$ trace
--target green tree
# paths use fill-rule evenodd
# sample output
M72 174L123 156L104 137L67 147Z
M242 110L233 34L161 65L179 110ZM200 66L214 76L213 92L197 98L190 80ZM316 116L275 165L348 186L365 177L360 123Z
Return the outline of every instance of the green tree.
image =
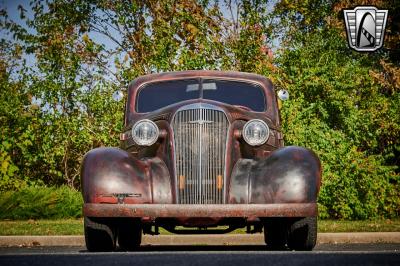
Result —
M288 143L310 147L318 153L322 160L324 169L323 184L319 202L322 217L362 219L384 215L395 216L399 214L399 183L400 179L398 166L399 144L399 123L400 119L399 100L399 84L396 79L398 68L390 49L371 54L359 53L348 48L344 28L341 8L352 7L347 1L303 1L299 2L279 1L276 7L274 16L280 17L279 24L274 27L275 34L285 33L282 43L282 49L276 61L280 71L284 72L282 85L291 91L292 99L286 103L282 111L285 132ZM390 7L377 5L381 8Z

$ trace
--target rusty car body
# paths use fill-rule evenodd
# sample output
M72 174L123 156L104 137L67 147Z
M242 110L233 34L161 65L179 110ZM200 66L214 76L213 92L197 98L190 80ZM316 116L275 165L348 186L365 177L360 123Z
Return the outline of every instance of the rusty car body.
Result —
M246 228L248 233L264 232L267 247L274 249L310 250L315 246L316 234L317 197L321 181L321 166L318 158L310 149L294 146L284 146L277 98L271 81L263 76L248 73L213 71L183 71L148 75L140 77L133 81L128 89L123 131L120 136L120 148L96 148L87 153L82 164L82 190L84 201L83 211L85 219L85 237L88 251L114 250L117 242L122 249L133 250L140 245L142 234L158 234L160 226L176 234L215 233L226 233L239 228Z

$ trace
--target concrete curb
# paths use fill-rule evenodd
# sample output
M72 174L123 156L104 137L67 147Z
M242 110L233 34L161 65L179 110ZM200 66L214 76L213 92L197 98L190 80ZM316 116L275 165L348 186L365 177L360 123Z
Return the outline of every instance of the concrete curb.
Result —
M154 236L144 235L142 241L142 245L265 245L263 234L248 235L244 234L228 234L226 235L164 235ZM317 243L320 244L334 244L357 243L400 243L400 232L359 232L355 233L319 233ZM0 236L0 246L85 246L84 236Z

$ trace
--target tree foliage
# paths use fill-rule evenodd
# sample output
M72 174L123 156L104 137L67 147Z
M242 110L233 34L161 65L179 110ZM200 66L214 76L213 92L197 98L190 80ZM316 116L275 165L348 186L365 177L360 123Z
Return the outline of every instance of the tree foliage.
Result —
M347 47L344 33L343 16L340 10L345 7L353 7L348 1L307 1L295 3L280 0L275 11L283 24L274 28L277 33L286 31L283 41L283 49L276 62L284 74L281 85L287 88L292 94L292 100L285 103L282 114L286 139L288 143L309 147L317 152L321 159L324 170L323 177L323 185L319 200L320 206L320 216L325 217L365 219L383 214L394 216L399 214L399 150L400 121L399 94L400 84L398 79L399 69L398 47L393 47L391 42L383 50L372 54L355 52ZM377 1L376 5L382 8L389 8L395 15L400 6L389 6ZM389 34L388 40L397 35L394 26L388 28ZM281 25L290 25L289 29ZM316 7L319 12L313 12Z
M1 10L0 93L0 191L20 189L25 186L66 185L72 188L79 188L79 166L84 154L93 147L118 145L118 135L122 128L123 102L113 102L113 93L126 87L136 77L147 73L193 69L235 70L259 73L272 79L277 88L287 88L292 98L283 104L282 117L286 143L304 146L315 150L321 158L324 170L322 191L319 200L321 217L361 219L379 216L397 216L400 210L399 173L400 129L399 4L395 1L367 1L379 8L389 8L389 15L384 48L374 53L358 53L348 48L341 9L353 7L366 1L331 0L281 1L198 1L192 0L142 1L70 0L48 1L32 0L29 5L19 7L20 20L12 21L5 10Z

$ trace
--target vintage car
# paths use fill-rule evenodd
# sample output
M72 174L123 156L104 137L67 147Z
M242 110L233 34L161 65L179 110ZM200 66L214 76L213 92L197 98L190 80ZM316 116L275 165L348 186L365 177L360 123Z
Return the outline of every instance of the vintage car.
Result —
M246 228L248 233L264 233L267 248L275 249L312 250L316 243L317 231L317 198L321 181L321 166L318 158L310 149L294 146L284 146L277 98L271 81L262 76L248 73L212 71L182 71L141 76L132 82L128 90L123 131L120 136L120 148L102 147L91 150L84 157L81 170L85 240L88 251L110 251L115 249L117 242L121 250L133 250L140 245L142 234L159 234L159 226L175 234L227 233L239 228Z

